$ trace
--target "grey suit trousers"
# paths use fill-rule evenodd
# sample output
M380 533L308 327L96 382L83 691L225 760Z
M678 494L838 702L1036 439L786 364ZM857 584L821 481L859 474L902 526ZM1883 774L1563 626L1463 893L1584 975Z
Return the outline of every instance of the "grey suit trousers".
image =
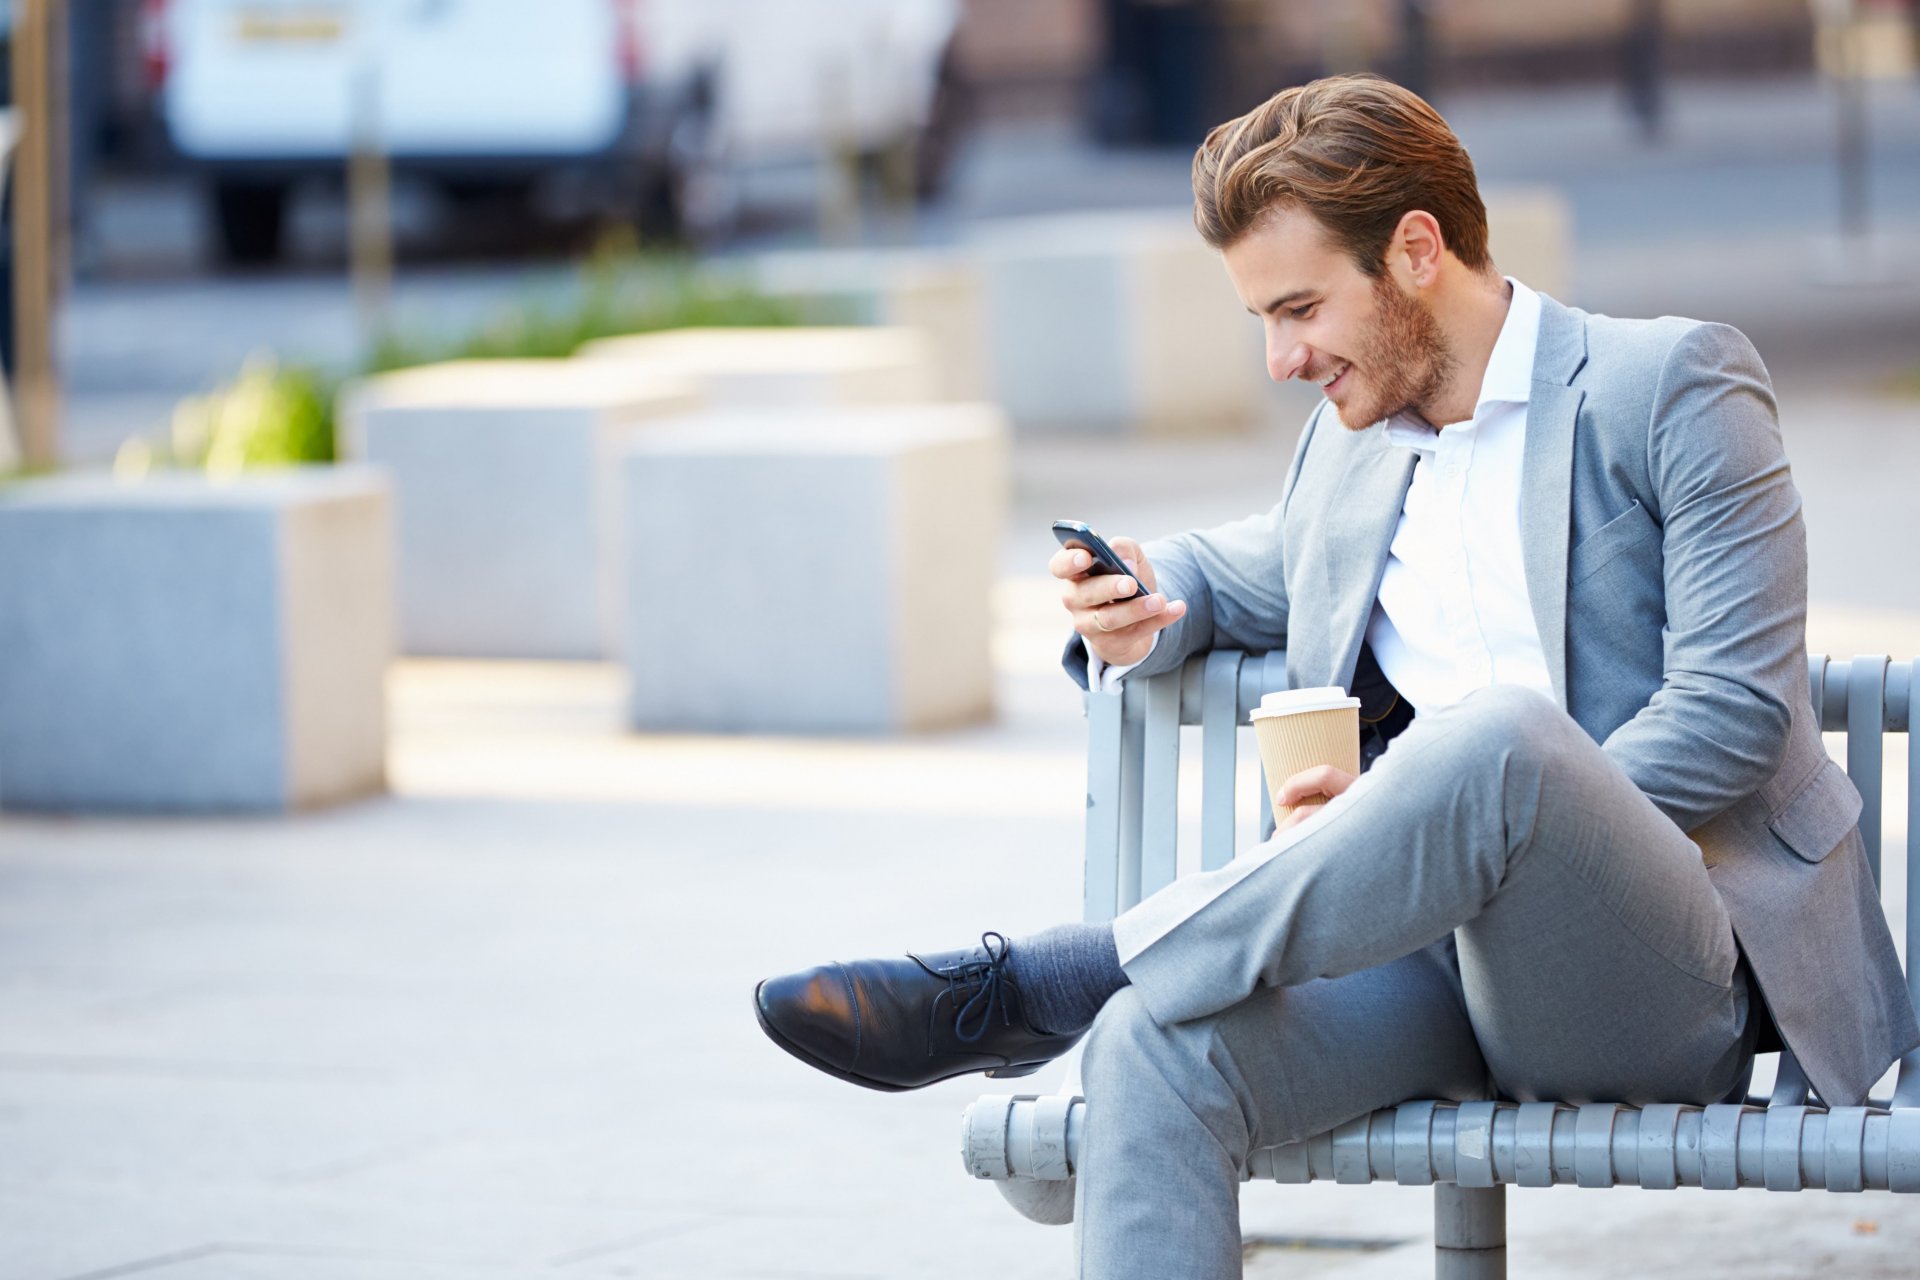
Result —
M1757 1031L1741 954L1697 847L1653 805L1575 722L1543 696L1497 685L1415 722L1343 797L1222 869L1183 878L1114 921L1122 966L1132 983L1104 1007L1087 1038L1082 1071L1087 1107L1075 1205L1080 1275L1105 1280L1236 1277L1242 1274L1237 1192L1254 1151L1302 1139L1374 1109L1415 1098L1714 1103L1745 1080Z

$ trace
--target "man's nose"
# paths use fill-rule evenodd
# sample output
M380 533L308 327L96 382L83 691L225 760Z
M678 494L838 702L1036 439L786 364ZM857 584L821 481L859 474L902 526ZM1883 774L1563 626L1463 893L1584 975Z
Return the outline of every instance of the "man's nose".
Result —
M1311 358L1310 350L1305 343L1295 342L1288 346L1282 346L1278 338L1270 337L1268 342L1267 361L1270 378L1277 383L1284 383L1298 375L1309 366Z

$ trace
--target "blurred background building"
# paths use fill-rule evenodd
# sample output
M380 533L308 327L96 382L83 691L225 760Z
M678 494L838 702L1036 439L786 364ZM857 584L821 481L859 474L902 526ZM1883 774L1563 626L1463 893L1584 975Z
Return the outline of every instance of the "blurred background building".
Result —
M373 6L384 25L370 43L346 21L352 6L260 0L73 0L63 7L70 187L79 270L99 265L92 222L131 183L192 183L207 244L227 263L263 263L280 258L289 198L298 188L340 188L354 127L378 131L403 180L422 179L463 212L535 196L549 212L626 212L650 231L711 227L733 213L737 171L802 167L820 157L823 133L838 129L871 155L913 133L916 186L930 196L946 175L963 121L1070 120L1105 145L1183 146L1282 86L1332 71L1372 69L1434 95L1516 86L1620 85L1623 105L1656 128L1666 78L1783 75L1814 69L1821 6L1802 0L1632 0L1546 5L1514 0L1376 0L1345 4L1248 0L844 0L831 4L775 4L757 0L575 0L538 6L483 0ZM1861 14L1887 32L1913 17L1908 0L1859 0Z
M1373 0L1367 3L1262 3L1257 0L1070 0L1049 4L975 0L961 32L964 64L976 79L986 111L1084 113L1099 137L1122 142L1182 143L1285 85L1330 72L1367 69L1390 75L1418 91L1622 81L1663 73L1729 75L1798 72L1811 66L1813 14L1804 0L1616 0L1593 4L1530 4L1520 0Z

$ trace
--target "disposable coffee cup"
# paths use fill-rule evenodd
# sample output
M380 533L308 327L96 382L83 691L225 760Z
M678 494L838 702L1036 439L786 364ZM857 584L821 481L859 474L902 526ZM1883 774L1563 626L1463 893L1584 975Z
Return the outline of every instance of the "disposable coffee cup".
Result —
M1323 798L1310 799L1299 806L1283 806L1278 798L1283 784L1296 773L1326 764L1357 776L1360 768L1358 700L1339 687L1294 689L1266 694L1251 715L1276 823L1284 823L1296 809L1325 803Z

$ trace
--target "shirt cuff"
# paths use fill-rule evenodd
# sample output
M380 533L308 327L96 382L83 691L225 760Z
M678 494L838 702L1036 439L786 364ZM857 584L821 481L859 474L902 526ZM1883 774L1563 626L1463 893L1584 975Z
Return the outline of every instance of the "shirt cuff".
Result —
M1120 689L1122 677L1146 660L1157 646L1159 636L1156 632L1148 654L1136 663L1114 666L1110 666L1088 649L1088 688L1093 691L1104 693L1116 692Z

